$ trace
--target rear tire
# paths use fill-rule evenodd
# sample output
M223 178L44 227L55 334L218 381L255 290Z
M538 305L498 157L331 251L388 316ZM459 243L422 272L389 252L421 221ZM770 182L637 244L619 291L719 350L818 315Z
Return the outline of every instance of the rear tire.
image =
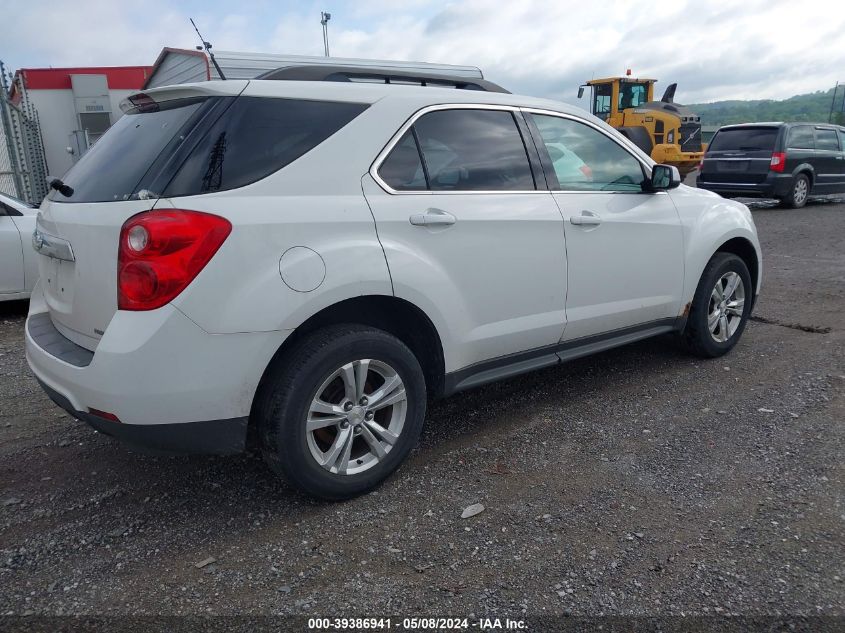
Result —
M422 428L426 407L426 388L423 372L415 356L402 341L382 330L350 324L326 327L307 335L291 347L270 369L257 395L255 409L263 456L272 469L307 494L324 500L340 500L355 497L376 487L400 465L417 443Z
M805 206L810 192L810 181L808 176L803 173L799 173L793 181L792 188L787 196L781 200L781 205L788 208L798 209Z
M752 307L754 292L748 268L742 259L731 253L717 252L708 263L703 272L694 296L682 338L686 348L693 354L707 358L714 358L725 354L734 347L743 333Z

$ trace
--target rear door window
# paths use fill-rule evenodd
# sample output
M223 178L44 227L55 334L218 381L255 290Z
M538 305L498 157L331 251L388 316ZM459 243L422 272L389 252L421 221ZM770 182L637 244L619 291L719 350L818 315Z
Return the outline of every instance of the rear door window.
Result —
M815 129L815 146L817 150L838 151L839 149L839 143L838 143L836 131L832 129Z
M708 147L708 151L773 151L779 128L771 127L748 127L746 128L729 128L719 130Z
M384 161L378 171L380 177L391 188L398 191L414 191L427 190L427 183L418 147L412 130L409 129L402 137Z
M790 129L788 137L788 142L787 147L790 149L815 149L815 143L813 129L809 126L803 125L801 126L795 126Z
M509 111L462 109L430 112L419 118L414 125L428 177L430 189L436 191L523 191L536 189L525 146L513 114Z

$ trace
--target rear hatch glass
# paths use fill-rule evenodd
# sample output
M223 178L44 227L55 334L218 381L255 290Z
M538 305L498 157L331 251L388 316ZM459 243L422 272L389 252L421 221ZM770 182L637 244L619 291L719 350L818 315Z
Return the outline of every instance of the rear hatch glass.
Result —
M63 260L40 255L39 266L45 296L54 325L68 338L93 351L117 309L117 260L120 231L124 222L135 214L152 209L160 197L172 198L241 187L277 171L320 144L368 107L363 104L257 97L216 96L176 99L159 104L148 98L121 117L62 179L73 191L68 196L54 190L42 205L37 227L45 234L67 243L72 256Z
M764 181L768 174L772 153L774 152L779 131L778 127L751 126L724 128L717 132L707 149L702 173L702 177L711 182L731 182L751 184Z

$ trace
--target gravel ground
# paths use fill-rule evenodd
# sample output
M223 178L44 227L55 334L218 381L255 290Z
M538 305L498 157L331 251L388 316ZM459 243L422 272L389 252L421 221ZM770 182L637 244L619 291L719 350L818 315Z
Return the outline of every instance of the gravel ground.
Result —
M817 202L798 212L756 203L754 214L765 252L764 292L741 343L728 357L706 362L681 353L670 338L655 339L452 397L431 407L420 447L394 477L377 492L344 504L315 503L292 492L256 458L152 457L136 454L70 418L49 401L26 368L23 349L24 304L0 306L0 614L135 614L486 615L521 617L548 614L600 615L845 615L845 492L842 469L845 440L845 201ZM485 505L483 513L461 520L462 510L475 502Z

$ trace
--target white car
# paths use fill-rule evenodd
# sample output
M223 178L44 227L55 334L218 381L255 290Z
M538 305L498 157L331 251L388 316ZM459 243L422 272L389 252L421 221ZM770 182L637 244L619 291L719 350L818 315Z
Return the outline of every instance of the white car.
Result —
M37 254L32 250L31 243L38 210L28 203L6 194L0 193L0 301L23 299L28 298L38 278Z
M318 498L342 499L369 491L398 467L418 441L428 400L656 335L676 332L693 352L709 358L726 353L739 341L761 284L761 253L752 217L745 205L681 185L676 168L656 164L619 133L584 111L561 103L509 94L487 82L417 85L336 81L332 81L230 80L155 89L129 97L123 116L54 188L42 205L33 244L39 249L41 280L33 293L26 329L26 354L33 372L55 402L92 427L129 443L167 451L241 452L251 428L269 465L295 485ZM561 185L546 147L544 133L566 140L591 171L579 184L569 172Z

